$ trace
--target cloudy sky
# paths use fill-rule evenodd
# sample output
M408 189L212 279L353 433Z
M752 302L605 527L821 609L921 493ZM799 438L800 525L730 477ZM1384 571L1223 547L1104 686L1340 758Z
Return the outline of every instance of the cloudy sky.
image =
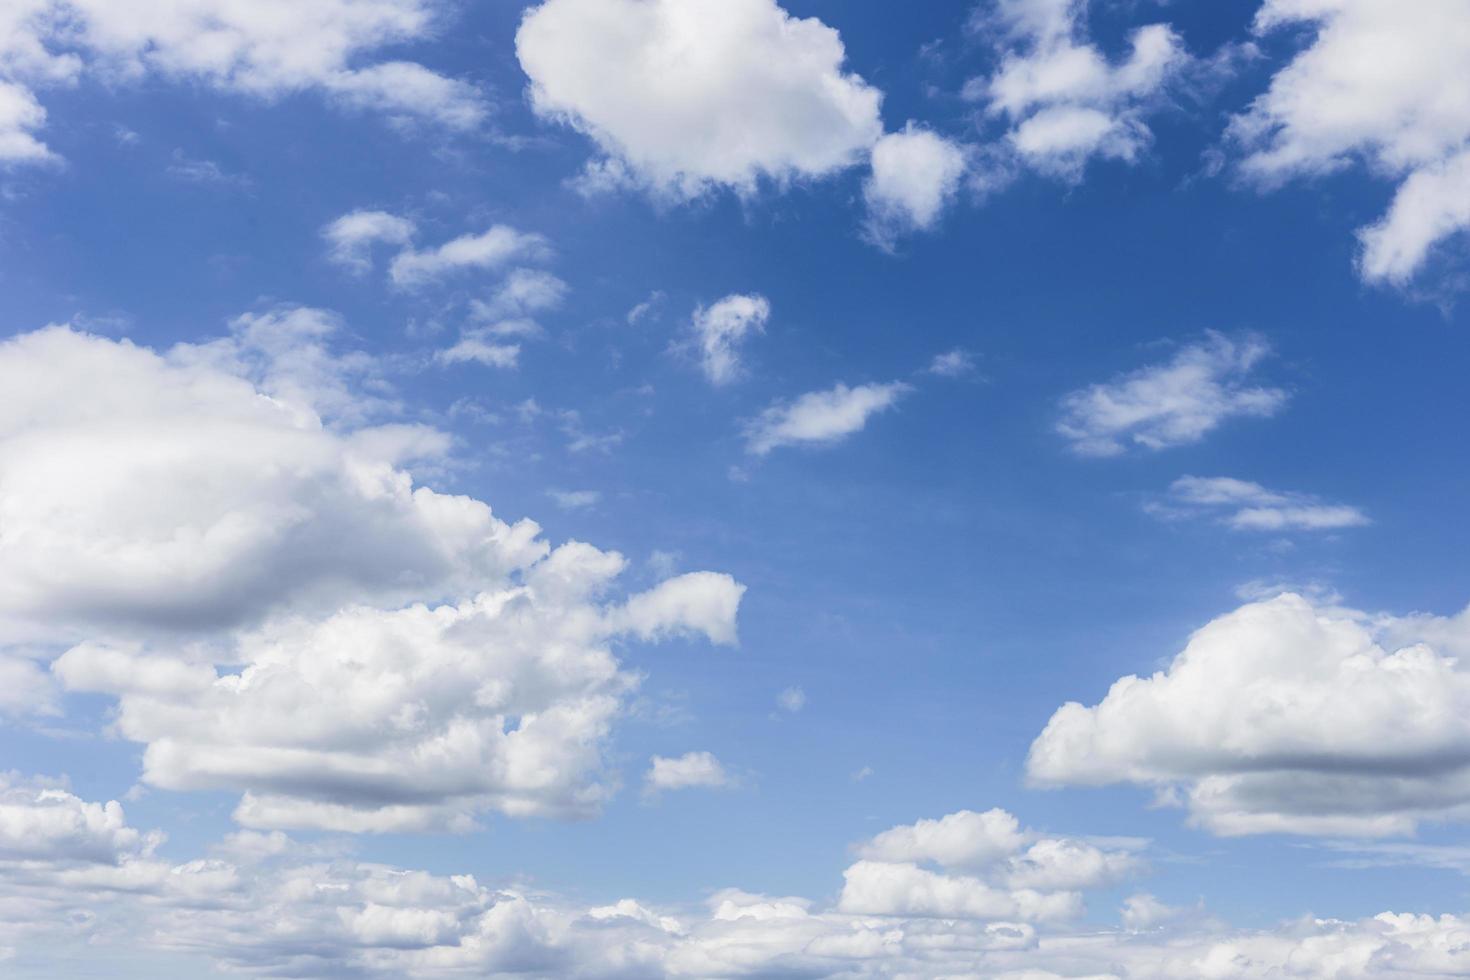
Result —
M1465 419L1470 408L1470 0L1136 0L498 0L5 0L0 18L0 972L9 977L1051 978L1470 977L1470 533Z

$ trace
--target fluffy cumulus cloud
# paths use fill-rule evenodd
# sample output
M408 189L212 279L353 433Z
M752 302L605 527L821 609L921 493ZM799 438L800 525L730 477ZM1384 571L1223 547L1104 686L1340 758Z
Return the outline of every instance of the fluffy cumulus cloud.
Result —
M630 597L616 593L624 558L575 541L552 550L531 521L501 522L482 501L416 487L404 460L442 457L448 440L424 426L362 423L362 415L392 408L383 400L354 401L349 383L370 366L324 347L336 321L318 311L280 310L242 318L224 340L159 352L58 327L20 336L0 345L0 384L9 392L0 419L0 622L18 651L66 648L51 670L65 688L114 696L118 733L145 746L143 780L158 787L241 791L237 818L246 824L365 830L467 825L478 812L573 814L592 811L615 784L603 767L601 748L637 677L622 669L610 645L624 637L645 640L697 635L729 643L742 588L727 576L696 571Z
M155 76L207 84L220 89L268 100L311 90L347 107L382 112L397 118L423 118L463 130L479 125L488 111L483 98L471 84L445 77L417 63L403 60L373 60L374 51L430 37L441 22L445 7L437 0L330 0L306 5L280 1L246 4L220 0L118 4L103 0L19 0L0 12L0 162L47 160L52 154L35 135L46 119L34 91L89 76L108 81L129 81Z
M871 158L872 173L864 185L864 197L868 211L866 232L869 239L882 247L891 248L896 238L905 232L930 229L937 224L945 208L955 196L967 169L966 152L963 147L930 130L915 126L911 121L902 131L884 135L873 148Z
M902 382L878 383L850 387L840 382L830 389L806 393L791 402L780 402L767 408L760 416L746 423L745 432L748 452L761 457L781 446L804 445L830 445L861 431L872 416L893 407L902 396L911 390L911 386Z
M466 874L441 875L325 854L280 834L235 833L205 858L178 862L158 856L161 835L131 828L118 803L88 803L54 782L0 778L0 940L21 964L33 948L87 973L121 951L208 957L219 968L249 976L434 977L504 975L653 978L998 976L1167 978L1289 976L1389 978L1456 975L1470 929L1463 917L1387 913L1355 923L1320 919L1252 933L1194 924L1148 895L1133 895L1122 908L1123 929L1075 924L1076 892L1110 884L1136 870L1137 855L1025 830L1004 811L962 812L893 829L861 845L836 906L824 908L809 899L720 889L700 907L656 908L631 898L591 907L520 889L491 887Z
M794 18L772 0L546 0L526 13L516 38L517 55L529 79L532 104L540 115L568 124L589 136L607 158L588 172L594 181L632 183L665 195L692 196L721 185L749 194L763 178L780 182L824 175L859 162L883 131L878 112L881 94L842 67L846 53L838 33L815 18Z
M1311 40L1271 81L1269 88L1232 122L1232 132L1248 152L1239 165L1245 176L1269 187L1291 179L1332 173L1360 161L1375 173L1401 182L1388 214L1362 231L1361 273L1366 280L1405 283L1423 266L1435 245L1470 227L1470 100L1464 86L1464 67L1470 60L1470 23L1462 0L1428 0L1410 5L1385 4L1374 0L1267 0L1256 15L1255 30L1262 35L1305 27L1315 32Z
M1176 31L1164 24L1146 25L1130 34L1126 56L1112 62L1088 35L1085 23L1086 4L1072 0L998 0L978 7L973 28L995 39L999 60L992 74L970 80L965 87L965 96L984 104L988 113L1008 123L1007 143L1019 161L1041 172L1067 179L1078 179L1088 161L1096 156L1133 162L1153 138L1143 118L1165 97L1167 85L1190 60Z
M1069 703L1058 709L1031 748L1026 771L1034 782L1044 785L1134 783L1158 788L1161 801L1186 805L1193 821L1221 835L1272 832L1356 835L1408 834L1421 820L1463 820L1470 816L1470 675L1464 667L1470 648L1470 616L1375 616L1319 603L1290 593L1244 606L1201 627L1169 666L1148 677L1124 676L1096 706Z
M771 314L770 302L763 296L758 294L732 294L706 307L696 308L691 320L691 335L688 345L696 355L701 369L712 385L724 385L736 380L741 374L740 348L748 336L763 332Z
M364 274L372 268L371 247L380 243L401 246L407 246L416 232L416 225L409 219L379 210L357 210L341 216L323 228L322 235L328 245L328 256L331 261L357 274Z
M1280 389L1245 383L1249 374L1270 351L1264 340L1253 336L1236 341L1211 332L1203 342L1184 347L1171 359L1068 394L1062 401L1057 431L1070 441L1073 451L1088 456L1115 456L1135 447L1157 450L1196 442L1232 417L1269 417L1284 407L1288 395Z
M1328 531L1367 525L1370 519L1359 509L1348 505L1328 503L1308 494L1271 490L1256 483L1233 478L1184 476L1173 482L1165 502L1151 503L1146 509L1164 519L1203 516L1213 517L1234 530L1272 532L1295 531Z

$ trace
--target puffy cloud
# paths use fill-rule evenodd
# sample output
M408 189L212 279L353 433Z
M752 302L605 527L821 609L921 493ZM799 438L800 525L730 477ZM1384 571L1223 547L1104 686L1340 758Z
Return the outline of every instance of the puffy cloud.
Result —
M1281 532L1294 530L1309 531L1335 530L1366 525L1371 522L1362 511L1352 506L1324 503L1314 496L1300 493L1273 491L1253 482L1225 477L1210 478L1186 476L1171 483L1168 503L1151 505L1148 509L1162 517L1170 518L1208 514L1216 516L1229 527L1236 530Z
M117 803L91 804L50 783L8 778L0 784L0 939L15 947L57 936L66 941L66 963L83 972L121 951L206 956L224 970L258 976L391 976L536 975L669 978L791 975L819 977L982 976L1168 978L1290 976L1398 978L1457 975L1470 934L1470 919L1386 913L1363 921L1303 920L1273 930L1233 931L1207 921L1194 924L1145 895L1124 903L1122 931L1088 923L1081 931L1052 915L1076 907L1066 893L1009 891L971 877L861 860L849 868L839 907L823 909L808 899L720 890L701 909L661 910L629 898L589 908L521 890L488 888L470 875L443 875L343 858L327 859L279 834L236 834L213 851L220 857L171 864L152 855L159 837L129 828ZM884 910L855 914L842 909L848 901ZM1029 916L1035 923L994 918L1009 911Z
M665 195L692 196L719 185L749 194L763 177L779 182L827 174L857 163L883 132L878 112L881 94L842 68L845 52L837 32L814 18L794 18L771 0L547 0L526 13L516 38L518 58L530 81L530 98L537 113L572 126L590 137L609 160L590 171L592 182L610 186L633 182Z
M650 767L645 775L645 793L656 794L664 791L691 788L719 788L731 785L733 781L718 759L711 753L704 751L693 751L678 757L653 756L650 762Z
M533 233L525 233L506 225L494 225L483 233L463 235L432 249L422 251L407 247L394 257L388 270L393 284L403 288L420 287L466 269L483 270L499 267L515 259L545 257L549 252L549 246L544 237Z
M698 307L692 316L690 345L696 351L702 371L711 384L724 385L736 380L741 374L739 349L748 335L763 332L771 311L769 300L758 294L731 294L706 307Z
M1245 378L1270 351L1265 342L1255 336L1236 341L1211 332L1203 342L1186 346L1171 359L1068 394L1061 402L1062 416L1056 428L1080 455L1115 456L1134 446L1157 450L1196 442L1231 417L1269 417L1284 405L1288 396L1281 389L1245 385Z
M1089 708L1073 701L1058 709L1031 748L1026 769L1031 780L1041 785L1136 783L1158 788L1162 799L1187 805L1193 821L1221 835L1269 832L1352 835L1409 833L1420 819L1463 819L1470 815L1470 680L1461 663L1470 647L1470 613L1451 618L1369 616L1286 593L1268 601L1250 603L1201 627L1167 668L1145 678L1130 675L1115 682L1101 702Z
M760 457L781 446L812 444L818 445L835 443L863 429L871 416L892 407L912 387L902 382L878 383L850 387L840 382L830 389L806 393L791 402L772 405L745 426L747 451Z
M1464 203L1470 183L1470 97L1465 94L1464 67L1470 60L1470 26L1462 0L1430 0L1407 7L1368 0L1266 0L1256 15L1255 30L1260 34L1306 26L1316 30L1311 42L1272 78L1269 88L1232 122L1232 133L1248 153L1239 165L1244 176L1269 187L1294 178L1328 174L1360 161L1376 174L1402 181L1390 211L1380 222L1360 232L1364 247L1359 270L1366 280L1404 283L1421 267L1435 244L1470 226L1470 211Z
M328 256L330 260L357 274L363 274L370 270L372 264L370 250L372 245L380 243L402 246L409 244L416 232L416 226L411 220L379 210L356 210L337 218L321 231L329 246Z
M1085 3L1053 0L1001 0L992 7L981 7L974 27L996 38L1001 60L989 78L976 78L965 84L966 97L985 103L989 114L1005 118L1011 127L1007 138L1015 154L1025 164L1041 172L1070 180L1078 179L1089 160L1095 156L1132 162L1151 143L1152 135L1142 117L1161 100L1169 82L1190 62L1179 36L1171 27L1158 23L1134 30L1126 59L1111 64L1099 47L1088 38L1085 26Z
M929 130L917 127L911 121L903 131L885 135L873 147L871 158L872 173L864 185L864 197L869 212L865 230L871 240L883 247L890 247L898 236L909 231L932 229L956 193L967 168L965 148Z
M239 319L230 338L162 353L57 327L0 344L0 382L9 394L0 413L0 612L51 646L89 635L54 662L53 672L67 689L115 695L117 731L145 745L143 781L162 787L235 789L244 794L236 817L249 825L373 830L464 825L485 809L511 814L588 813L611 791L600 750L637 677L622 670L608 644L624 636L648 640L687 636L732 643L742 587L723 574L690 572L629 598L612 594L623 557L574 542L551 551L532 522L502 523L482 501L417 488L399 460L446 449L442 435L415 425L351 426L351 420L382 406L353 404L349 382L364 366L323 346L336 321L318 311L287 309ZM324 423L317 406L331 406L337 424Z
M46 120L31 87L73 82L84 72L108 80L135 80L151 75L204 83L220 89L271 100L299 92L317 92L346 107L381 112L393 118L419 118L460 129L472 129L484 119L488 107L475 86L446 77L412 61L371 61L375 51L429 37L444 11L438 0L332 0L306 5L277 2L241 4L225 0L195 0L118 5L107 0L21 0L0 13L0 161L39 161L53 156L33 134Z

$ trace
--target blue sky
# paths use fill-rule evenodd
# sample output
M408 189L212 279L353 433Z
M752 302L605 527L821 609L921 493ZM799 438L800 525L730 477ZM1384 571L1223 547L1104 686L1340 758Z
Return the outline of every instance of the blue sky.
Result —
M1216 5L1010 0L919 5L748 0L546 0L542 4L334 0L314 6L28 0L0 20L0 386L0 710L8 774L0 787L0 942L14 976L197 976L228 968L265 976L1269 976L1470 975L1464 821L1470 814L1470 627L1464 492L1465 231L1470 225L1470 7L1456 0L1390 8L1365 0Z

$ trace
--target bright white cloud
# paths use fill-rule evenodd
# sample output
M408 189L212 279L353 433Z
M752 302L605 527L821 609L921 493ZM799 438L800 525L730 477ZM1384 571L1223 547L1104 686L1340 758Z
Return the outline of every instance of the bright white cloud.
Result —
M1368 281L1405 282L1423 265L1433 246L1470 226L1470 155L1470 95L1465 92L1465 65L1470 62L1470 23L1463 0L1426 0L1409 5L1386 4L1375 0L1266 0L1256 15L1255 29L1259 35L1307 26L1316 32L1311 42L1274 76L1268 89L1232 122L1232 133L1248 152L1239 165L1245 176L1270 187L1293 178L1323 175L1362 161L1374 173L1403 181L1388 215L1360 233L1364 247L1359 270Z
M336 322L319 311L283 310L240 318L231 337L162 353L53 327L0 344L0 384L9 394L0 413L0 611L16 634L58 645L88 635L52 665L65 688L114 695L119 733L145 746L143 781L161 787L231 789L244 794L236 818L254 827L307 826L357 831L465 825L478 813L586 813L609 792L600 749L637 678L622 670L607 645L620 635L650 640L689 635L732 643L742 587L718 573L689 573L625 599L612 593L623 557L574 542L550 551L533 522L503 523L480 501L417 488L399 461L447 449L443 435L412 425L351 426L379 403L353 404L347 383L365 367L322 346ZM335 425L324 424L318 407L331 407Z
M703 751L695 751L676 757L653 756L645 776L645 792L655 794L665 791L692 788L719 788L731 785L732 780L720 762L713 754Z
M53 157L35 135L46 120L35 98L34 88L71 83L84 74L108 81L136 81L151 75L204 84L261 99L275 99L299 92L316 92L345 107L381 112L395 119L420 118L463 130L482 123L488 107L476 88L409 61L372 61L373 54L386 47L426 39L435 32L444 10L439 0L329 0L300 5L276 0L249 4L220 0L118 4L105 0L15 0L0 11L0 162L37 161Z
M1455 975L1470 935L1470 921L1454 916L1387 914L1357 922L1316 919L1258 932L1231 931L1205 921L1195 924L1145 895L1124 902L1122 929L1070 923L1079 895L992 883L983 871L960 875L862 858L848 869L839 904L829 910L801 897L717 890L702 909L659 910L629 898L589 908L541 894L487 887L468 874L446 876L342 858L331 859L280 834L233 834L206 859L170 864L152 853L161 838L129 828L117 803L87 803L55 784L9 778L0 787L0 942L16 945L54 936L83 973L123 951L204 955L222 969L247 975L308 976L348 973L366 978L513 975L674 978L796 975L890 978L925 976L1108 976L1138 980L1269 976L1396 978ZM995 857L1006 864L1038 848L1019 841ZM1091 883L1111 882L1109 874L1089 875ZM1043 838L1071 848L1080 842Z
M748 452L757 455L765 455L777 447L792 445L823 445L835 443L863 429L870 417L893 406L912 387L902 382L863 385L850 387L840 382L830 389L807 393L788 403L778 403L768 408L757 418L747 423L745 430Z
M911 122L902 131L885 135L873 147L871 158L872 173L864 185L864 197L869 212L865 228L869 239L883 247L891 247L897 237L907 232L932 229L956 194L967 168L965 148Z
M411 220L379 210L357 210L341 216L323 228L322 235L328 244L328 259L356 274L364 274L372 268L371 247L379 243L404 246L410 243L416 231L416 225Z
M1088 36L1085 24L1086 3L1051 0L1003 0L978 7L975 28L995 38L1001 62L989 78L974 78L964 86L966 97L985 103L988 112L1009 122L1009 141L1019 160L1040 172L1071 180L1077 180L1093 156L1133 162L1153 139L1143 117L1161 102L1168 84L1190 61L1178 34L1166 24L1142 26L1130 36L1128 56L1114 64Z
M591 171L595 184L616 185L634 182L661 194L688 197L720 185L750 194L763 177L778 182L827 174L857 163L883 132L878 112L881 94L842 68L846 53L837 32L814 18L794 18L772 0L547 0L526 13L516 39L519 62L530 79L530 98L538 114L569 124L590 137L610 160Z
M1280 389L1245 384L1246 377L1270 351L1265 342L1254 336L1235 341L1211 332L1203 342L1184 347L1170 361L1146 367L1069 394L1061 401L1062 417L1056 428L1080 455L1115 456L1134 446L1155 450L1197 442L1225 421L1235 417L1270 417L1284 406L1288 395Z
M1127 676L1117 681L1097 706L1068 703L1056 712L1031 748L1026 771L1034 782L1047 785L1132 782L1159 788L1164 800L1178 800L1188 807L1193 821L1221 835L1272 832L1355 835L1401 834L1412 831L1418 820L1470 819L1470 674L1461 666L1470 647L1470 613L1451 618L1371 616L1285 594L1272 600L1248 604L1199 629L1169 667L1148 677Z
M1209 478L1186 476L1171 483L1168 503L1151 505L1148 509L1164 518L1211 515L1235 530L1279 532L1284 531L1323 531L1362 526L1371 522L1362 511L1352 506L1326 503L1311 495L1300 493L1273 491L1253 482L1224 477Z
M485 270L497 268L517 259L546 257L551 249L545 238L539 234L521 232L509 226L497 224L480 234L469 234L458 237L435 248L424 250L405 248L394 257L389 268L389 275L394 285L404 288L423 286L464 270Z
M749 335L763 333L771 312L770 302L763 296L758 294L731 294L706 307L697 307L691 319L691 346L697 354L702 371L712 385L726 385L736 380L741 375L740 348Z

